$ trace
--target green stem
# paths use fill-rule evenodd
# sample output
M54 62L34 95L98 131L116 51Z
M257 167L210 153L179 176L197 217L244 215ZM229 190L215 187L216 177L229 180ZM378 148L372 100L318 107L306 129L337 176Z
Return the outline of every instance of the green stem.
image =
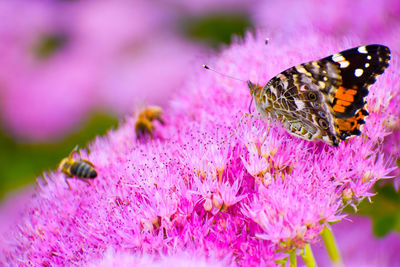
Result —
M302 255L302 258L307 267L315 267L317 266L312 250L310 245L308 244L307 244L304 249L304 251Z
M334 264L336 266L343 266L343 265L340 253L337 245L332 231L326 226L325 226L321 233L322 238L328 253L331 260Z
M295 250L293 250L289 253L290 257L289 255L290 265L290 267L296 267L297 265L297 260Z

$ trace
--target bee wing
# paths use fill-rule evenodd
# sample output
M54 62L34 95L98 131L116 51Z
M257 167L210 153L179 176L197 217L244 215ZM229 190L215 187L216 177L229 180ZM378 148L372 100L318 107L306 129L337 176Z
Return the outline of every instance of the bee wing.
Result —
M94 168L95 168L95 165L91 162L87 160L83 159L80 160L90 165Z

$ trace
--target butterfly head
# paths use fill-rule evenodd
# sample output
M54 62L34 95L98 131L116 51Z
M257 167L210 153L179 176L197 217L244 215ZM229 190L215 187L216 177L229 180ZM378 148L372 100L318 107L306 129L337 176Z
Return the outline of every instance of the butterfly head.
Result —
M247 82L248 88L249 86L251 96L254 98L255 94L256 96L259 91L260 93L260 91L263 87L260 86L251 82L249 79Z

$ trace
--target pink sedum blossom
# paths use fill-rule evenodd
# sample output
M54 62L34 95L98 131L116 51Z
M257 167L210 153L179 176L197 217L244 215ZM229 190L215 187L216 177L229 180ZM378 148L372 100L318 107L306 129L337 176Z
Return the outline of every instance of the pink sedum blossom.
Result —
M395 128L392 133L385 140L384 146L384 150L386 154L391 156L396 163L397 166L400 167L399 165L400 157L400 130L399 128ZM400 189L400 168L397 168L390 174L394 176L394 185L397 191Z
M386 137L383 149L384 153L392 158L396 163L398 167L400 167L400 114L400 94L396 93L396 94L391 95L390 104L388 107L387 112L391 114L391 118L386 121L386 125L392 133ZM397 168L391 174L394 178L394 186L398 191L400 188L400 168ZM400 80L393 77L386 77L391 80L389 82L394 84L395 88L400 88ZM393 66L399 67L399 62L393 62ZM377 101L382 101L381 99Z
M128 117L117 130L111 130L105 137L99 137L89 145L90 153L81 150L82 157L93 162L99 175L89 184L70 179L72 190L68 190L63 173L47 172L39 181L36 196L29 201L18 225L5 236L8 245L3 248L0 260L15 265L82 265L109 257L106 253L114 253L116 262L122 257L143 258L158 262L164 257L184 254L188 257L215 261L223 265L274 265L276 261L288 256L287 252L302 250L306 244L319 241L319 234L323 227L344 217L343 208L348 205L356 206L361 199L372 197L371 188L380 179L385 179L394 168L393 162L382 154L382 141L390 133L385 121L397 121L396 112L389 112L399 81L397 64L390 66L371 88L367 101L371 115L367 118L362 135L341 143L338 148L319 142L310 142L290 136L277 121L267 122L257 117L245 117L237 127L241 117L247 111L250 100L249 88L243 83L202 70L199 63L199 70L191 75L164 113L165 126L157 125L153 139L138 140L135 135L133 117ZM283 38L272 36L270 44L265 49L263 39L248 36L245 42L235 44L210 61L210 65L224 73L262 83L287 68L303 62L316 59L361 44L355 40L330 38L318 32L303 31L297 35ZM394 63L399 58L396 53L392 55Z
M180 267L193 266L206 267L210 266L217 267L229 266L233 266L233 264L230 264L226 261L219 259L212 258L206 259L203 257L196 257L195 255L187 253L182 253L174 255L168 256L161 256L160 259L156 259L148 255L139 256L132 253L119 253L111 250L107 250L101 259L95 261L91 264L88 265L92 267L98 266L101 267L113 267L126 266L145 267L149 266L154 267L164 267L173 266Z

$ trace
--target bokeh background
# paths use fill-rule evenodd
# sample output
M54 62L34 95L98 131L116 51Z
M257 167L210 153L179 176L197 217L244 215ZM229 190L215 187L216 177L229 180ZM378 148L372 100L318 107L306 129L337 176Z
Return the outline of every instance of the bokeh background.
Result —
M97 135L104 134L107 129L117 126L119 120L146 105L166 105L170 97L191 73L191 69L201 67L193 64L193 60L208 51L213 52L230 42L232 35L243 36L244 32L253 26L246 3L227 9L223 7L230 2L215 5L211 2L197 6L185 1L81 1L5 0L0 2L0 105L1 117L0 140L0 199L11 191L33 182L44 170L56 168L58 163L76 145L83 146Z
M0 8L0 201L5 201L10 193L30 185L44 171L56 168L59 161L69 153L76 144L82 147L96 136L104 134L109 128L116 127L126 114L131 114L146 105L166 106L171 98L194 70L202 67L197 63L216 54L227 45L244 37L246 32L284 35L289 35L303 28L311 28L317 32L342 39L355 37L361 43L378 42L389 46L395 54L400 52L400 1L396 0L347 0L328 1L309 0L305 1L253 0L248 1L228 0L214 1L160 0L1 0ZM372 204L365 201L360 205L358 214L370 217L372 224L367 224L378 238L400 231L400 195L398 191L398 171L392 174L397 179L376 186L375 190L378 194ZM400 125L394 125L387 152L393 155L394 160L400 157Z

